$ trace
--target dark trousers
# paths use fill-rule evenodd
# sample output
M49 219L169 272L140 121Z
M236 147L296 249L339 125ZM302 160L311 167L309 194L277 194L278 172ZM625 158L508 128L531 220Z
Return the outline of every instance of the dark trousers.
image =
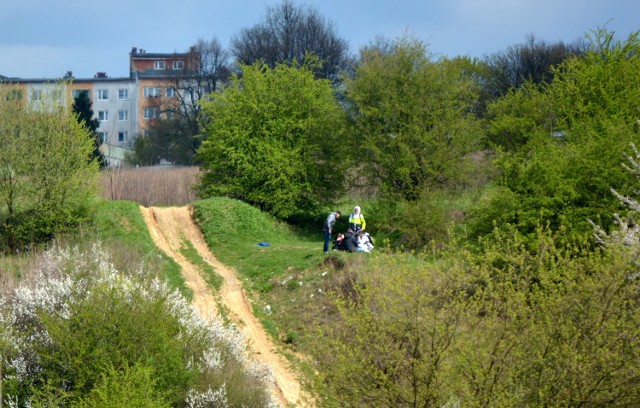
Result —
M327 230L323 230L325 236L324 247L324 251L326 254L329 250L329 245L331 241L331 233Z

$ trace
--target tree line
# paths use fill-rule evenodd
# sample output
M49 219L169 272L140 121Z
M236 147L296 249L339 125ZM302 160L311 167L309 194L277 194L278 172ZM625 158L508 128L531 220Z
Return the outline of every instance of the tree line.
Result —
M264 17L261 22L241 30L231 38L229 46L226 50L215 36L211 40L199 39L194 46L199 56L197 72L188 72L188 79L181 74L169 80L171 86L178 90L177 95L179 102L166 110L170 119L164 118L156 123L145 136L138 137L134 155L129 160L136 164L152 164L160 157L179 164L199 163L195 154L204 136L201 132L201 122L206 121L201 112L200 100L207 99L209 94L229 84L233 73L241 75L244 67L260 62L273 69L278 64L297 64L304 65L309 58L319 61L312 68L315 78L329 79L341 101L344 97L344 83L353 77L355 70L362 64L365 50L375 48L385 52L391 44L391 39L376 38L357 55L352 54L346 39L340 37L332 21L324 17L315 8L292 4L290 0L285 0L281 4L267 7ZM581 41L571 44L561 42L547 43L530 35L525 43L510 47L505 51L486 56L483 60L472 60L475 72L473 79L481 89L481 94L476 102L475 111L481 116L487 103L530 80L538 83L550 80L551 74L550 67L558 64L571 55L580 55L586 48L587 44Z

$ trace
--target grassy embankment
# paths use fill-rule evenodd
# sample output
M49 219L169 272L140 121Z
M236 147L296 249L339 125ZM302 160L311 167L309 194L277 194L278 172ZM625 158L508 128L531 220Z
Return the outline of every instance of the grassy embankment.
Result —
M245 288L252 294L254 311L274 338L297 349L304 346L303 338L315 307L322 307L324 292L328 286L336 286L332 279L341 279L335 272L340 270L347 262L361 264L365 269L367 262L381 254L348 253L335 251L327 256L322 253L322 238L319 227L315 233L308 228L295 229L244 203L226 198L214 198L195 202L195 216L211 250L221 262L234 268L239 273ZM259 246L260 242L266 242L270 246Z

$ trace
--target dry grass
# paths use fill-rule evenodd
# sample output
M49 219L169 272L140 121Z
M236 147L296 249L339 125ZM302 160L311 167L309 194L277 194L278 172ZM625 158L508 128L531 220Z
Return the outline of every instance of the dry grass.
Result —
M153 206L182 206L195 201L197 197L193 189L199 171L198 167L154 166L150 167L128 168L123 167L104 170L101 175L102 191L102 197L111 200L127 200L136 202L146 207Z
M13 292L19 285L21 281L26 282L30 282L36 274L35 273L40 267L42 259L42 253L34 251L29 253L10 255L0 254L0 297L10 298Z

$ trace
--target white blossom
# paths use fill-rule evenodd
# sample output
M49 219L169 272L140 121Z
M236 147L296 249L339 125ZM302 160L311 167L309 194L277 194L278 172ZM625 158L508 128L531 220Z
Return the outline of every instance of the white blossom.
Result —
M166 282L156 278L150 281L140 279L142 269L127 274L117 270L112 263L109 255L97 243L86 253L82 253L78 248L66 249L55 248L45 253L38 271L26 281L21 283L10 298L0 297L0 332L12 352L12 358L6 361L5 377L27 383L33 380L41 370L39 358L35 346L49 346L53 342L39 318L42 312L64 319L72 317L73 306L91 299L96 285L104 285L113 290L126 301L131 301L140 295L144 300L164 299L167 313L175 317L181 325L182 331L178 336L192 337L196 336L211 345L199 356L191 356L188 365L197 369L217 371L223 368L226 358L233 358L243 364L248 374L266 385L273 382L273 376L267 366L260 364L249 358L243 336L235 326L224 324L221 319L204 320L178 291L170 289ZM228 406L225 386L218 389L201 392L191 392L186 402L190 407L211 406ZM7 398L7 406L18 406L18 401ZM20 406L30 406L29 402L20 401Z
M203 408L213 406L223 408L228 406L225 383L220 388L214 391L210 388L203 392L192 390L189 391L186 401L188 408Z

